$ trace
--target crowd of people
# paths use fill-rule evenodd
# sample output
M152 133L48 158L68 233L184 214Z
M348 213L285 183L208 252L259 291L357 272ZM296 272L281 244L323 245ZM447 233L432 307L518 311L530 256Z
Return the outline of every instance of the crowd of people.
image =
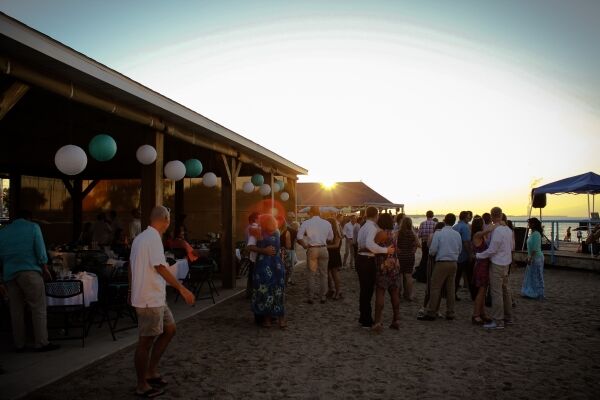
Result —
M451 320L456 318L455 303L462 300L458 293L461 287L466 288L473 303L472 323L488 329L502 329L513 322L512 311L514 304L509 282L515 240L512 223L498 206L489 212L474 216L469 210L460 212L458 218L452 213L446 214L442 221L436 220L432 211L426 212L426 218L416 229L411 218L400 213L395 218L389 213L380 213L376 207L368 207L360 217L321 218L319 207L310 207L309 218L300 225L288 226L284 223L280 236L275 219L268 215L252 214L247 234L247 246L252 264L248 282L256 321L267 328L277 319L281 328L285 328L285 292L296 260L294 243L306 250L307 282L305 303L323 303L343 297L340 270L348 265L356 270L359 284L358 321L361 326L381 332L384 327L382 316L387 292L394 315L389 327L397 330L400 325L399 313L400 299L415 301L414 280L427 284L422 307L417 316L418 320L433 321L441 317ZM527 264L521 291L521 296L539 300L544 299L544 258L541 250L542 224L536 217L528 220L530 232L527 242ZM421 262L416 266L416 252L419 247L422 253ZM440 306L444 297L446 302L445 316L440 313ZM491 313L487 314L485 304L491 302Z

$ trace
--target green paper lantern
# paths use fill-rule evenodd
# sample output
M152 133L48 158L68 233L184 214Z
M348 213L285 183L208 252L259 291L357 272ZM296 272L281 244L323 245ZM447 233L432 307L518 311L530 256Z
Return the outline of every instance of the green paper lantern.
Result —
M281 191L283 190L285 185L283 181L281 180L275 180L274 185L274 191L277 192Z
M110 136L106 134L99 134L94 137L89 143L88 149L91 156L98 161L108 161L112 159L115 155L117 151L117 145L114 139Z
M256 174L252 176L251 181L254 185L254 186L258 187L264 184L264 178L263 176L259 174Z
M186 175L187 177L191 177L192 178L197 177L202 173L203 167L201 162L197 159L189 159L185 161Z

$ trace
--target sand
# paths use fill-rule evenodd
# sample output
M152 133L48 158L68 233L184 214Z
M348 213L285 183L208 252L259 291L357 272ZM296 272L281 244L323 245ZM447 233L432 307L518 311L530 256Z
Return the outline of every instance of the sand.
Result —
M457 321L417 322L416 315L423 297L424 284L417 284L417 302L401 302L401 327L399 331L388 329L378 335L358 326L358 284L355 272L349 268L342 270L345 298L323 304L304 304L305 268L301 266L296 271L297 285L289 287L287 299L288 330L255 327L247 300L240 296L180 323L177 335L163 358L162 372L171 381L164 399L254 399L277 398L308 399L357 399L370 398L437 399L500 398L523 399L575 399L598 398L600 391L600 275L587 272L550 269L545 272L547 301L541 302L519 298L514 312L516 324L502 331L489 332L471 324L472 301L468 300L466 291L460 291L462 301L457 303ZM132 399L134 390L133 346L30 395L29 399ZM512 273L511 282L514 292L518 293L524 270L519 268ZM386 298L385 317L386 328L391 321L390 303Z

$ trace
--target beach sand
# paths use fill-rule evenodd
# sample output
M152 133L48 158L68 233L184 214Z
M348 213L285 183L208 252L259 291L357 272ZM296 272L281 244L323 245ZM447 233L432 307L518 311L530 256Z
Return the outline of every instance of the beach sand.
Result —
M437 399L500 398L523 399L597 399L600 393L600 274L570 270L545 270L547 301L541 302L518 298L514 312L516 324L501 331L488 332L471 324L472 303L464 290L459 293L464 300L457 303L457 319L453 321L439 320L432 322L416 321L416 315L423 298L424 284L417 284L417 302L401 302L401 327L399 331L388 329L378 335L358 326L358 285L355 271L347 267L342 271L345 299L310 305L304 303L305 267L298 266L295 273L296 285L289 287L287 301L288 329L283 331L275 327L268 329L255 327L248 301L240 296L180 323L177 335L163 358L162 372L170 382L164 399L253 399L276 398L309 399L359 399L370 398ZM135 387L133 360L134 348L130 347L32 394L28 399L132 399ZM518 295L524 269L518 267L511 276L512 291ZM384 321L386 328L391 321L390 302L386 299Z

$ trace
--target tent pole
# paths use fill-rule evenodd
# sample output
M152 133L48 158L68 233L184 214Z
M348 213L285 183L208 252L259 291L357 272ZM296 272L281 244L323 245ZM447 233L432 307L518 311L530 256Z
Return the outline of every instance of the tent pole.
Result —
M588 237L590 236L592 232L591 229L591 219L590 200L590 195L588 192L587 196L588 214ZM592 258L594 257L593 250L593 243L590 243L588 246L590 254L590 257Z

